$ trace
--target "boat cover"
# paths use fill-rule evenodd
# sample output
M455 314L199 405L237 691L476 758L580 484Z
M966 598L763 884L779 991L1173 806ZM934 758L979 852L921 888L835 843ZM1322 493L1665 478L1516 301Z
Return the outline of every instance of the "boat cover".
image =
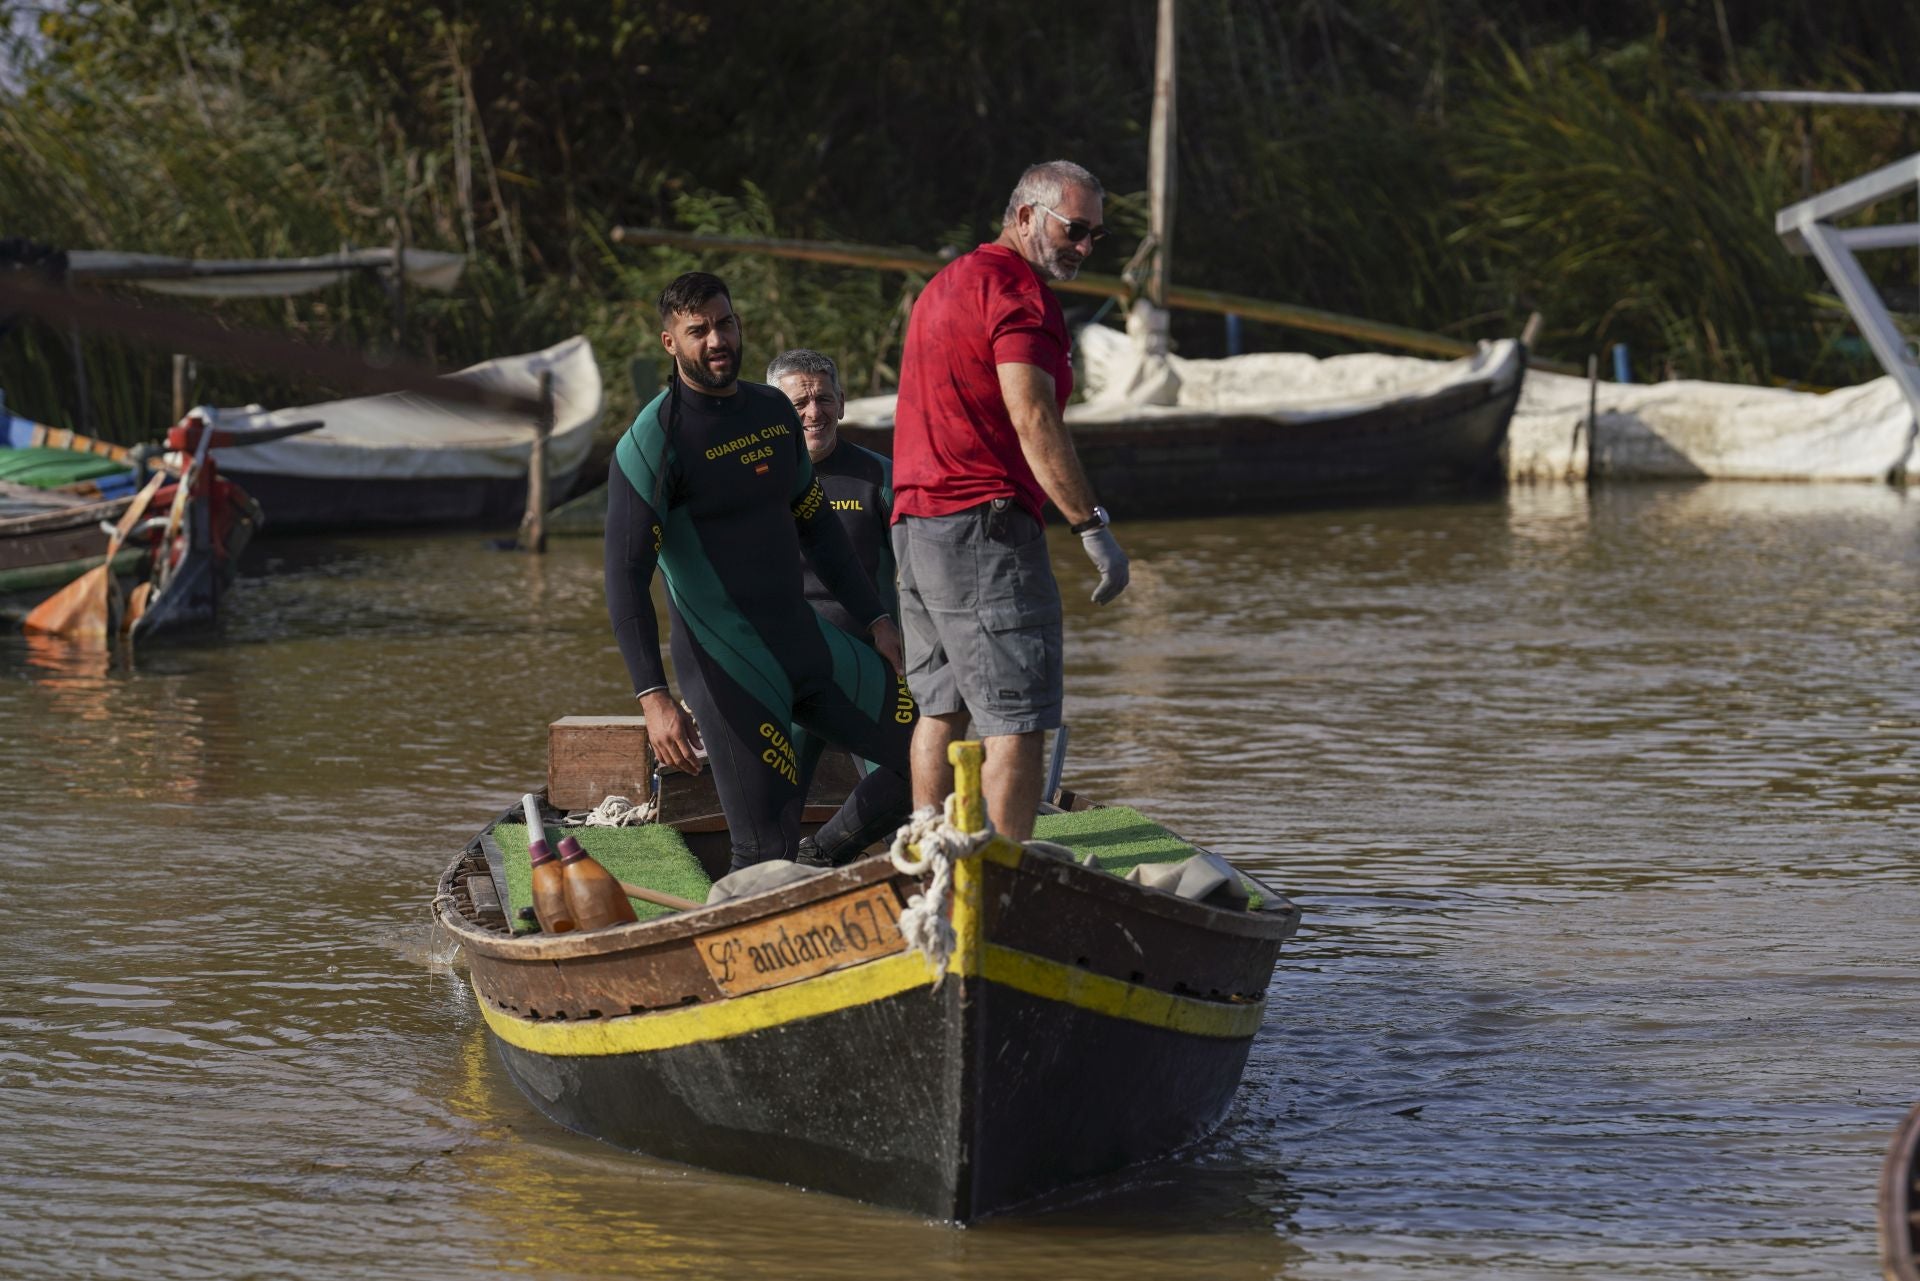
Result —
M319 419L326 424L317 430L275 441L214 451L221 470L240 478L264 474L339 479L518 478L526 474L535 425L526 418L495 409L433 400L409 392L269 410L258 405L203 411L222 429L251 430ZM530 397L538 395L541 372L552 371L555 421L548 447L548 473L556 477L571 477L585 460L604 407L602 383L589 341L577 335L542 351L490 360L450 374L451 378Z
M1894 469L1913 467L1914 417L1892 377L1824 393L1689 380L1644 384L1600 382L1537 371L1529 374L1509 430L1509 475L1516 479L1553 480L1586 476L1590 466L1615 479L1885 480ZM1592 433L1585 429L1590 391L1598 397Z
M1450 361L1367 353L1321 358L1295 353L1258 353L1213 360L1184 359L1165 350L1165 314L1140 303L1129 321L1129 333L1098 325L1085 326L1077 335L1078 378L1086 400L1067 407L1068 423L1104 424L1211 413L1267 417L1279 422L1308 422L1421 399L1458 385L1480 381L1507 387L1525 375L1523 351L1512 339L1483 344L1473 355ZM892 426L895 397L889 395L850 400L844 420L849 426Z
M1523 353L1513 339L1481 344L1475 354L1450 361L1367 352L1323 358L1297 353L1257 353L1210 360L1187 359L1170 354L1166 340L1166 313L1138 302L1125 333L1097 325L1081 329L1077 344L1087 402L1068 411L1072 422L1106 422L1209 412L1267 417L1286 422L1315 421L1422 399L1457 386L1478 382L1508 387L1525 375Z

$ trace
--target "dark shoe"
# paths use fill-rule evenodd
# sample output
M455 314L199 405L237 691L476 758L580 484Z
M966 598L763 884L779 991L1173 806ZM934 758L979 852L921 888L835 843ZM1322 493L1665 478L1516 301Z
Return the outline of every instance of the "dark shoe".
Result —
M794 861L801 866L823 868L832 866L827 856L818 846L813 837L801 837L798 843L798 849Z

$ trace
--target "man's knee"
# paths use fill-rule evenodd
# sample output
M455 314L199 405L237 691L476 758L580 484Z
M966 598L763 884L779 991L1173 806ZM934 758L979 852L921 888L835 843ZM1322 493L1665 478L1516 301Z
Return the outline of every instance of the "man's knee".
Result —
M1000 761L1010 766L1018 767L1030 764L1037 766L1041 758L1044 735L1044 731L1036 729L1012 734L988 735L983 738L983 746L988 762Z

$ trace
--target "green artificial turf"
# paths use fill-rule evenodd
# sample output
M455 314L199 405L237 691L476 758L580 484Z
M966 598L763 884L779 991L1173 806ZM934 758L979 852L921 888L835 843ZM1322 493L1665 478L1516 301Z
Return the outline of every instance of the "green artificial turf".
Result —
M571 834L589 854L619 880L703 903L712 883L677 831L657 823L629 827L545 828L549 846L557 852L561 836ZM520 910L531 905L531 878L526 825L501 822L492 832L505 857L509 896L508 919L517 933L535 928L520 917ZM638 900L631 900L641 921L671 914L671 909Z
M1135 865L1177 863L1202 852L1129 806L1114 806L1060 814L1044 814L1037 817L1033 836L1065 846L1082 856L1096 855L1100 869L1124 877ZM1243 881L1250 895L1250 907L1259 907L1262 897Z
M1124 876L1134 866L1145 863L1176 863L1201 852L1129 806L1109 806L1074 812L1037 816L1034 837L1066 846L1082 855L1095 854L1102 869Z

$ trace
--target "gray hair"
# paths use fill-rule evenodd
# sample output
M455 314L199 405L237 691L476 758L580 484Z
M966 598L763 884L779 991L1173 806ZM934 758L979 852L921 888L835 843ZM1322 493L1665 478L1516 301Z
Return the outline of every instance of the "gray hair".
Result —
M812 349L792 349L777 355L767 367L766 380L767 384L776 384L780 378L794 374L808 374L827 377L836 393L842 391L836 364L830 357Z
M1010 224L1016 220L1019 208L1028 205L1043 205L1051 208L1059 204L1067 187L1072 186L1082 188L1094 196L1104 198L1105 192L1098 179L1084 167L1068 160L1055 160L1033 165L1025 170L1010 197L1003 216L1003 223Z

